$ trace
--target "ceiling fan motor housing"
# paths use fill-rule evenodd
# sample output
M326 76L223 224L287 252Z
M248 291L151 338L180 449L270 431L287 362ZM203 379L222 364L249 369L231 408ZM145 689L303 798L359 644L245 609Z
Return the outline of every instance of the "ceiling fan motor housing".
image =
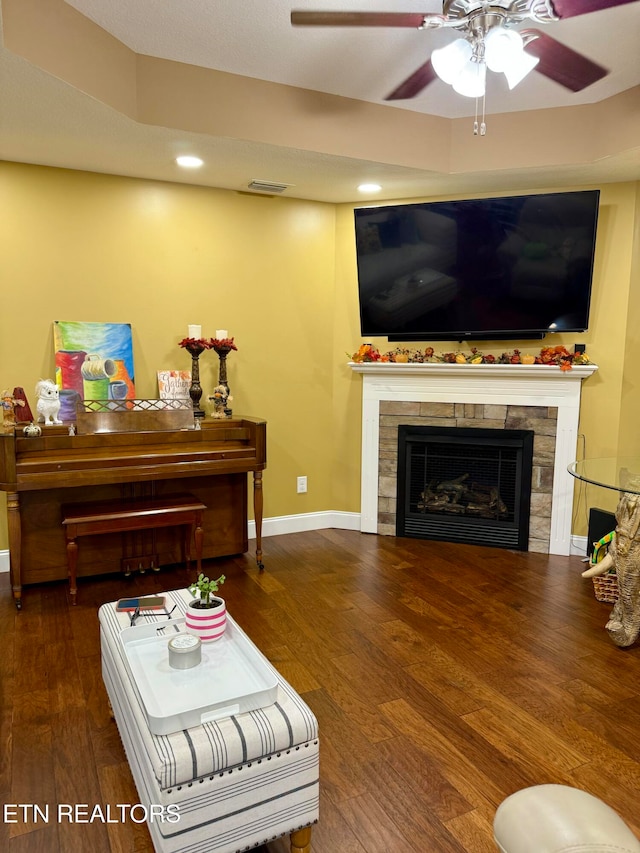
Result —
M443 0L443 17L451 19L463 19L473 14L498 13L503 15L513 22L521 21L528 18L533 19L541 23L549 23L559 20L551 0L509 0L505 3L488 0Z

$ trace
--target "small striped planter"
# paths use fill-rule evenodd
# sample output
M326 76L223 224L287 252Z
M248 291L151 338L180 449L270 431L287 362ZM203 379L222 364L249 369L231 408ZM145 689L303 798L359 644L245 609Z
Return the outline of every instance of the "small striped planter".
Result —
M187 632L198 637L203 643L217 640L223 635L226 628L226 602L222 599L216 597L211 600L214 606L207 608L198 607L199 600L190 603L187 607L185 617L185 628Z

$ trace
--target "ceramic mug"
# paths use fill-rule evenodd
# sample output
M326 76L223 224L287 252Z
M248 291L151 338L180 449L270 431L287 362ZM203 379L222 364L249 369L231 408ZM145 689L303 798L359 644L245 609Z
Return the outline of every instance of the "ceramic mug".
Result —
M109 358L104 358L98 354L90 354L86 356L81 369L82 375L84 380L92 381L108 379L115 375L117 369L114 360Z
M122 380L112 380L109 385L109 399L114 400L121 400L126 399L128 391L128 386L126 382Z

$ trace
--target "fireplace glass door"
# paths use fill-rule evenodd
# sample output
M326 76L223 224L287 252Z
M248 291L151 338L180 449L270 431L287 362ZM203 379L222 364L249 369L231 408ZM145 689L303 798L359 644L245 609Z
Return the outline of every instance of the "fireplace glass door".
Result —
M396 534L400 536L484 545L526 551L528 547L534 431L522 430L416 426L400 425L398 433L398 477Z

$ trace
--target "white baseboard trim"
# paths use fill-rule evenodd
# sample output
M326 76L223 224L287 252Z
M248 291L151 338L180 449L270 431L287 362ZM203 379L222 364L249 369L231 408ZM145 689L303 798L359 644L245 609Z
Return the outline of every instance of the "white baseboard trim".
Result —
M331 528L353 530L361 530L360 513L352 513L336 511L321 512L269 518L263 520L263 537ZM571 535L571 555L586 556L588 537ZM6 573L10 571L9 550L0 550L0 573ZM248 524L248 539L255 539L255 523L252 519Z
M586 558L588 547L588 536L583 536L571 535L570 554L573 555L578 555Z
M352 513L336 511L328 511L263 519L263 537L276 535L332 528L355 530L360 531L360 513ZM0 550L0 573L10 572L9 550ZM252 519L248 524L248 539L255 539L255 523Z
M263 520L263 537L284 534L331 528L354 530L360 531L361 527L361 518L360 513L351 513L336 511L325 511L321 512L269 518ZM570 554L583 557L587 555L588 536L571 535ZM255 539L255 521L248 521L248 539Z
M324 511L319 512L269 518L263 519L262 533L263 537L331 528L354 530L361 530L360 513L353 513L337 511ZM248 523L248 539L255 539L255 522L251 519Z

